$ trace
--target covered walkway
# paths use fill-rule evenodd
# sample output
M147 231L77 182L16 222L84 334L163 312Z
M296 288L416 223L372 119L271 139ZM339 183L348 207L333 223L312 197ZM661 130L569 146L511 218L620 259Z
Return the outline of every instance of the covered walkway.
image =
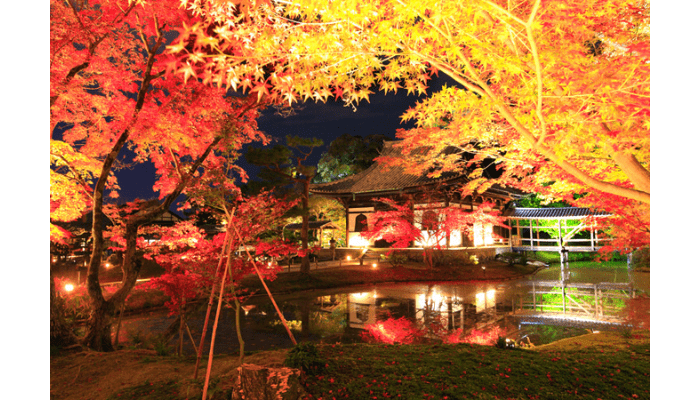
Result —
M510 243L513 251L559 251L564 248L569 251L576 252L597 252L602 246L602 242L606 239L599 239L597 219L607 217L612 214L599 211L593 211L586 208L564 207L562 208L517 208L508 210L505 215L511 228ZM576 235L587 231L588 235L580 235L576 239Z

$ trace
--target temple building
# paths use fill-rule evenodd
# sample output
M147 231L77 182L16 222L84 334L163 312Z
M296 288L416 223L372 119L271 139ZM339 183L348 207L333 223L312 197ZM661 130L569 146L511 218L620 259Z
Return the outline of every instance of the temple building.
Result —
M406 173L403 168L396 166L384 166L375 162L368 169L353 175L330 183L312 184L309 191L314 194L334 198L341 202L345 208L346 216L346 229L345 236L348 247L388 247L387 243L381 239L371 243L361 237L361 232L367 229L368 216L377 211L386 209L387 205L377 200L381 198L389 198L400 203L411 203L415 210L415 225L422 229L430 226L429 220L436 218L431 208L446 207L456 207L472 211L485 202L492 203L502 214L511 201L522 197L523 193L517 190L495 185L482 193L461 197L461 189L468 180L465 174L449 172L435 179L424 174L419 176ZM486 224L486 226L474 226L475 235L472 240L461 232L452 232L440 245L449 248L485 247L497 244L492 237L492 232L503 238L500 244L507 245L509 234L508 229ZM380 157L402 157L397 141L386 141ZM422 247L427 244L416 240L411 247ZM427 231L423 231L424 241L429 237Z

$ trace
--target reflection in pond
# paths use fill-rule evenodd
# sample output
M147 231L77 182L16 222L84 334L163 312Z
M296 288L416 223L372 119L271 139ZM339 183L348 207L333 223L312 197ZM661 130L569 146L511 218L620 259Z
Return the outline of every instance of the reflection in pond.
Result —
M337 292L313 298L292 298L280 300L291 328L300 340L310 340L330 343L343 342L376 341L392 343L412 343L438 341L453 343L461 342L485 344L493 344L499 336L512 336L513 341L520 339L518 323L508 317L516 285L474 285L458 284L412 285L390 285L370 287L351 292ZM260 303L246 315L246 323L259 331L277 328L281 334L281 324L274 316L271 307L260 298Z
M422 284L383 285L281 296L276 299L297 340L330 343L344 343L374 341L407 343L440 341L451 343L463 342L485 344L493 344L500 335L515 341L539 345L563 338L583 334L589 329L610 329L610 327L592 327L580 324L574 329L571 324L560 326L541 321L524 319L512 312L521 309L520 299L532 298L528 293L530 282L520 286L516 281L498 283ZM243 305L242 330L246 351L291 348L292 344L273 307L266 296L252 297ZM218 329L214 353L236 353L238 349L233 310L223 310ZM190 331L197 337L203 326L204 310L188 320ZM167 326L172 319L164 315L151 317L140 326L154 326L154 319L162 318L161 325ZM128 331L138 329L138 320L124 321ZM186 346L185 353L193 354L193 349ZM543 304L538 298L537 305Z

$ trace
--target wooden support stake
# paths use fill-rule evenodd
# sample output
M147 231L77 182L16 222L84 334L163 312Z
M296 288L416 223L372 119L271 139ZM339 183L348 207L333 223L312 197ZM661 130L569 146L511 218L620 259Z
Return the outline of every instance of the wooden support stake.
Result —
M263 278L254 261L248 249L246 248L246 252L248 256L251 261L256 273L258 276L277 312L280 319L288 333L290 338L294 345L298 345L289 327L287 322L279 308ZM237 235L242 244L243 240L237 228L234 225L233 228Z
M194 379L197 379L199 366L201 359L207 329L213 303L213 301L216 289L216 284L212 285L212 286L209 298L201 337L199 346L197 349L197 356L195 366ZM229 217L225 237L217 267L217 268L215 277L219 272L222 266L224 256L231 241L230 232L230 228L232 225L233 218Z

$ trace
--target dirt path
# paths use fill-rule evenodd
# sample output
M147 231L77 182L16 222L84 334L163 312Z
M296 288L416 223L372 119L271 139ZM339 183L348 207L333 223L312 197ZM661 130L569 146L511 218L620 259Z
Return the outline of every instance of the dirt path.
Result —
M178 359L174 357L159 357L153 350L121 350L116 352L104 353L85 351L51 358L50 399L55 400L105 400L120 389L149 382L151 383L172 380L180 382L192 381L195 363L193 358ZM231 356L215 356L211 376L222 376L221 383L224 387L231 385L226 380L238 365L238 355ZM281 350L256 354L246 357L244 362L262 365L281 367L286 356L286 350ZM193 398L196 391L201 393L202 381L206 371L207 360L205 355L198 379L200 384L183 385L185 392L189 387L191 392L188 397Z

